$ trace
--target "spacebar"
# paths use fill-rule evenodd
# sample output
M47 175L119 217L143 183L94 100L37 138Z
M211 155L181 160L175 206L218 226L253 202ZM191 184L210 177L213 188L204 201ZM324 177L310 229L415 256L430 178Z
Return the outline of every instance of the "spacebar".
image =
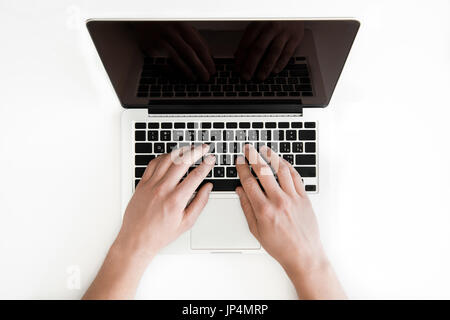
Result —
M239 179L205 179L202 183L202 185L209 182L213 183L213 187L212 191L235 191L236 187L241 185Z

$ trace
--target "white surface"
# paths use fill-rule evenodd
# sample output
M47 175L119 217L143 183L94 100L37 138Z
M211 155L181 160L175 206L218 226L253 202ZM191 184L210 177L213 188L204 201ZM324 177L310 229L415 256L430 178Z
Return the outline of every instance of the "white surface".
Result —
M450 298L450 201L449 101L450 73L450 1L258 1L256 6L249 1L75 1L12 1L0 0L0 14L2 48L0 52L0 258L0 298L79 298L92 280L120 224L120 106L87 34L82 20L93 17L279 17L288 16L321 17L357 17L362 25L330 106L321 113L321 195L314 200L327 250L350 298ZM139 288L138 298L295 298L294 290L279 266L270 257L258 255L169 255L159 257L152 263ZM81 289L67 288L68 272L78 268L81 276Z

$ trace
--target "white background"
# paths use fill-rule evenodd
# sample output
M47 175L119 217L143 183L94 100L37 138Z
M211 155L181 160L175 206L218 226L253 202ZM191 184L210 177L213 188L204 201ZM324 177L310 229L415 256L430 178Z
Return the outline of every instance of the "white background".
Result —
M321 195L314 199L326 249L350 298L450 298L450 102L450 1L279 1L132 1L34 1L0 0L0 298L80 298L97 271L120 225L120 106L93 47L84 25L84 19L98 17L154 17L355 17L361 21L361 28L330 105L318 114L321 127ZM268 256L240 255L166 255L157 257L149 268L138 290L138 298L295 298L295 291L279 266ZM80 269L81 289L69 289L67 283L71 266Z

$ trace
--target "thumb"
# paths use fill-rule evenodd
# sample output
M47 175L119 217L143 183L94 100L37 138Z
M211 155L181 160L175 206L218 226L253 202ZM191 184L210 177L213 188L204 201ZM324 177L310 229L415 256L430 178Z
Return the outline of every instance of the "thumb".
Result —
M206 205L208 201L210 192L211 192L213 186L210 182L201 187L194 198L185 210L182 224L184 231L189 230L193 225L202 211Z
M251 232L256 238L258 233L257 231L257 227L256 218L252 207L250 201L242 187L238 187L237 186L236 191L239 197L242 208L245 216L247 220L250 232Z

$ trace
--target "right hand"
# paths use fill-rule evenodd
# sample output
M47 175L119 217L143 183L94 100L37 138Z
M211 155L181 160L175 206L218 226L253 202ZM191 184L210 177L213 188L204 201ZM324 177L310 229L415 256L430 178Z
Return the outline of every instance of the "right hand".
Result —
M264 190L261 189L243 157L237 159L237 169L242 186L235 189L238 195L251 232L269 254L275 258L288 273L301 271L303 274L313 269L323 267L327 262L320 239L317 221L310 201L306 193L299 173L287 162L266 146L261 146L260 155L252 145L246 145L244 149L246 158L257 175ZM279 184L275 178L272 169L277 173Z

